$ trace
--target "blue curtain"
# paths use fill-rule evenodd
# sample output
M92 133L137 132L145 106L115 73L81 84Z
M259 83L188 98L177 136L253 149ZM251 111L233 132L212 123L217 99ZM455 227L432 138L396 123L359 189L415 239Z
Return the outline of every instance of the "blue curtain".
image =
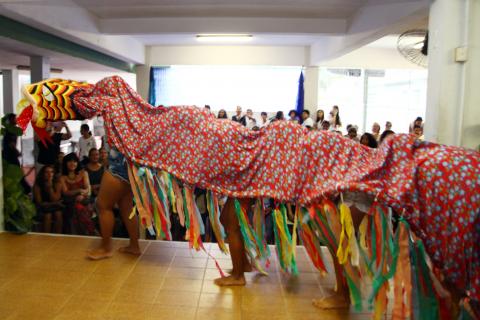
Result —
M161 94L160 90L161 86L161 83L165 81L167 70L170 67L151 67L150 69L149 86L149 103L154 106L158 105L159 98Z
M301 115L304 109L304 80L303 71L302 69L298 82L298 88L296 105L296 109L297 113L301 120Z

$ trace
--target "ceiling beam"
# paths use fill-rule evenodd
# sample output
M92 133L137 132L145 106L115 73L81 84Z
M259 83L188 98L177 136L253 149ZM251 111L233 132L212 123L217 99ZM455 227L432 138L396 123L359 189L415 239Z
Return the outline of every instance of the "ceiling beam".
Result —
M135 65L105 54L100 52L73 42L42 31L17 21L0 15L0 36L1 36L32 45L41 48L50 50L104 65L128 72L135 72ZM30 54L34 55L35 51Z
M230 17L226 18L220 17L160 17L156 18L126 18L100 19L98 24L100 32L107 34L120 34L124 35L147 34L178 33L261 33L286 34L344 34L347 30L349 22L345 19L313 19L291 18L272 18L250 17L246 18Z

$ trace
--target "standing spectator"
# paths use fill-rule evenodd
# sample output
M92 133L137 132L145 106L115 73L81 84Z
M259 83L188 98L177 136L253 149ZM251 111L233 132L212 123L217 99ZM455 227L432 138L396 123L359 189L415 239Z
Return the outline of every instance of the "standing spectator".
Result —
M246 126L248 129L252 129L257 126L256 124L256 120L253 116L253 111L251 109L247 109L247 112L245 118L246 122Z
M218 113L218 114L217 118L220 119L228 119L226 111L224 109L220 109Z
M94 148L89 151L89 161L85 167L88 174L89 179L91 188L91 196L93 200L97 197L100 187L101 180L105 169L103 165L100 162L100 152Z
M303 126L311 130L314 126L314 123L312 119L310 118L310 114L309 110L303 110L302 115L302 121L303 119L302 126Z
M263 127L267 126L270 122L268 119L268 117L267 112L261 112L261 120L259 126L259 127Z
M390 121L386 121L385 126L385 130L392 130L392 123Z
M410 124L409 128L409 132L410 134L414 133L414 130L415 126L420 126L422 129L423 131L423 121L422 117L417 117L414 121L414 122Z
M297 111L294 110L290 110L288 114L289 115L289 119L287 120L292 121L298 124L299 123L299 119Z
M89 196L90 198L91 189L88 174L79 167L79 160L75 153L70 153L64 157L63 164L61 181L62 192L66 209L65 223L67 233L73 232L74 234L95 235L95 227L92 220L93 210L90 205Z
M278 111L275 116L274 121L278 121L285 120L285 117L283 111Z
M36 169L40 170L40 167L44 165L55 165L58 159L60 152L60 147L61 141L70 139L72 136L70 131L68 127L65 122L56 122L52 123L48 123L46 129L50 136L51 140L44 143L38 140L36 136L38 148L38 154L37 163L41 165ZM66 129L66 133L61 132L64 127Z
M372 134L368 133L365 133L361 136L360 143L363 145L367 146L371 148L376 148L378 147L378 143L374 136Z
M414 128L414 133L413 131L414 135L418 138L417 139L422 141L424 140L423 129L420 125L415 125Z
M379 144L383 144L381 143L388 137L395 134L396 133L391 130L385 130L382 134L379 141Z
M322 122L322 126L321 130L327 131L330 130L330 122L328 121L324 121Z
M335 130L339 129L342 125L339 113L339 108L336 104L335 106L333 106L331 111L330 114L331 119L330 122L331 127Z
M381 128L379 124L376 122L374 122L372 126L372 134L375 138L378 142L379 141L381 133L380 132Z
M235 114L232 118L232 120L241 124L245 126L246 126L246 121L245 116L242 116L242 110L241 106L237 106L236 111L236 116Z
M52 215L54 219L55 233L62 234L63 224L63 213L62 211L64 207L61 201L61 184L55 178L55 174L53 166L49 165L46 165L42 167L37 175L34 187L34 198L37 209L37 212L42 220L43 228L42 232L50 233L52 229Z
M82 163L86 163L88 160L88 154L89 152L92 148L96 148L96 144L95 139L91 132L89 127L88 124L82 124L80 130L81 136L78 143L79 147L79 158Z
M324 111L322 109L318 109L316 115L315 128L319 130L323 129L322 128L322 123L325 119L324 118Z
M348 137L353 140L357 142L359 142L359 139L357 133L357 128L355 126L351 126L348 130Z

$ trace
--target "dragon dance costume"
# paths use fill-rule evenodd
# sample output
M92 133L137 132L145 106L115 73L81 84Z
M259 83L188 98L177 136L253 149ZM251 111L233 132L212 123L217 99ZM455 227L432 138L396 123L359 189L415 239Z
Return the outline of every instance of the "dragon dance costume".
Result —
M282 121L276 122L256 132L231 121L218 120L208 112L191 106L154 107L147 103L119 77L109 77L93 85L58 79L49 80L26 87L23 105L27 107L17 121L24 129L30 120L40 136L46 121L66 120L92 117L98 114L103 115L108 143L126 157L136 207L142 224L160 239L170 239L170 214L177 214L187 229L186 237L194 249L202 248L201 236L204 227L194 200L194 188L206 189L209 214L220 248L226 252L225 235L219 220L218 196L258 198L252 221L236 202L236 211L247 251L259 270L264 270L262 260L267 260L270 253L263 237L264 227L263 198L274 198L276 205L273 213L275 238L280 265L285 270L296 274L295 251L298 236L315 266L322 272L327 272L320 246L327 246L342 266L345 283L349 288L352 303L358 310L366 303L378 318L387 310L387 293L393 283L393 316L399 318L412 317L418 319L447 317L442 292L435 279L440 279L455 288L474 303L480 300L480 155L476 152L416 140L414 136L398 134L389 139L377 149L371 149L331 132L311 131L290 122ZM355 233L349 207L343 201L341 194L352 192L367 195L374 199L369 211ZM296 204L294 227L291 234L287 226L286 202ZM371 279L373 289L366 293L360 283L366 278Z

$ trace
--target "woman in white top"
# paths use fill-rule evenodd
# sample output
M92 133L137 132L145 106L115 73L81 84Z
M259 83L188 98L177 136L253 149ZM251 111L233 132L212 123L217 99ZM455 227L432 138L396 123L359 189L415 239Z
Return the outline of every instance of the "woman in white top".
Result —
M93 148L97 148L94 136L92 134L88 125L89 124L82 124L80 130L81 136L78 143L79 149L79 157L80 161L82 161L87 158L88 160L88 155L91 149Z

